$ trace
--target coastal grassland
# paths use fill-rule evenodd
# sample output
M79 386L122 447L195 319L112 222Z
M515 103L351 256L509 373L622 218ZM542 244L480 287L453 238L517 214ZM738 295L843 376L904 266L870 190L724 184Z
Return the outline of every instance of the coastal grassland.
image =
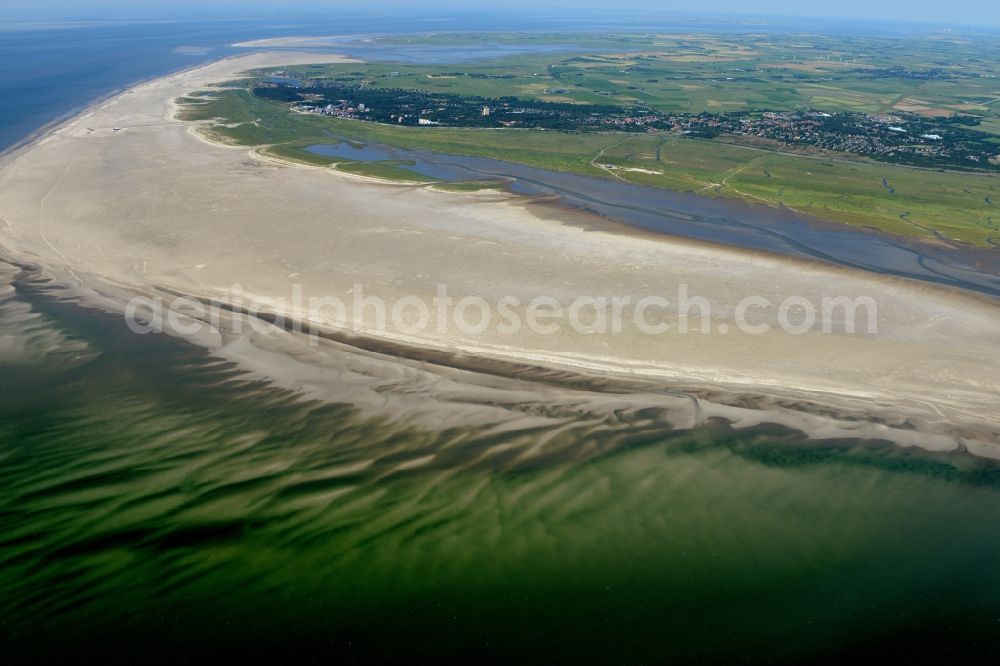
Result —
M308 145L332 141L335 136L408 148L433 150L445 153L480 156L526 164L542 168L600 175L603 171L590 164L592 155L625 136L598 134L570 134L548 131L443 128L409 128L290 112L285 105L261 100L245 90L218 90L209 103L190 106L183 103L180 117L186 120L209 122L204 131L224 142L250 146L273 146L272 150L282 150L287 157L303 157Z
M540 50L496 60L462 64L350 63L287 68L301 76L333 78L345 83L487 97L515 96L522 99L599 104L633 105L663 112L719 112L761 109L784 110L806 107L827 111L881 112L906 111L944 116L959 114L1000 119L1000 79L994 78L1000 66L1000 38L980 35L973 38L922 33L897 37L849 36L801 34L606 34L549 34L446 34L421 36L413 39L383 38L379 42L444 47L506 44ZM997 132L995 123L984 123L984 129Z
M476 192L486 190L500 190L504 188L504 183L500 181L491 181L484 180L480 181L441 182L434 185L435 189L454 192Z
M358 175L400 182L427 183L435 180L406 169L407 162L403 161L349 161L336 163L336 168L341 171Z
M640 184L696 192L703 195L737 197L772 205L781 205L824 218L878 229L899 235L944 237L986 246L988 238L1000 235L1000 215L991 201L1000 197L1000 179L993 175L937 171L819 155L795 155L714 142L681 138L660 140L657 152L650 154L650 140L645 136L619 144L603 153L602 162L623 167L612 172L623 179ZM660 170L663 176L643 172Z
M285 105L259 99L244 89L219 89L208 95L181 101L183 119L205 121L202 131L223 142L257 147L277 156L322 166L337 161L307 151L308 145L336 142L336 137L399 147L497 159L548 169L616 179L635 184L790 207L805 214L901 235L958 240L986 247L992 237L1000 236L994 202L1000 202L1000 179L992 175L929 170L821 154L794 154L667 134L571 133L541 130L405 127L291 112ZM353 163L337 167L359 174L404 181L428 181L397 162Z

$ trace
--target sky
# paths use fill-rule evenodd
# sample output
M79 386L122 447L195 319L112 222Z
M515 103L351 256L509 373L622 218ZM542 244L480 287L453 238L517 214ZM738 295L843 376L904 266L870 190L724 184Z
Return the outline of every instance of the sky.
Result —
M725 14L878 20L896 19L909 22L1000 26L1000 2L995 0L833 0L826 2L807 0L699 0L693 3L689 0L620 0L610 3L606 0L504 0L493 5L469 0L367 0L361 3L354 0L148 0L141 2L134 0L2 0L1 15L73 18L89 14L100 15L119 12L179 18L185 14L277 14L306 11L347 12L382 11L405 8L409 11L424 5L434 12L467 11L471 7L495 7L499 10L578 10L586 9L687 14L695 12L706 14Z

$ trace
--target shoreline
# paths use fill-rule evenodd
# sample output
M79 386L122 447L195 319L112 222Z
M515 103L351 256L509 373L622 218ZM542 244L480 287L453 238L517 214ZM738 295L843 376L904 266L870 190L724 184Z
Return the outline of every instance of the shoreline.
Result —
M21 139L0 151L0 170L5 162L16 153L32 146L58 131L61 127L81 118L93 109L119 96L136 87L153 82L159 79L178 75L233 58L238 58L243 56L236 54L204 61L159 75L136 80L121 88L104 94L71 110L59 117L45 124Z
M306 324L336 343L441 366L527 380L562 377L559 384L589 382L591 386L656 386L658 390L723 397L716 414L735 423L794 422L821 438L859 436L940 450L966 449L1000 458L1000 430L995 417L997 312L995 302L943 287L812 262L672 238L652 232L620 235L606 229L612 223L593 216L575 216L600 228L579 227L554 205L528 202L511 195L432 192L420 184L391 188L361 176L268 163L251 148L219 145L195 134L196 123L122 124L123 132L85 133L71 120L0 168L0 208L10 228L4 243L21 265L32 264L79 276L82 290L117 284L102 307L121 312L129 294L178 294L219 301L233 281L245 281L250 301L277 293L303 273L309 293L341 293L358 278L384 298L425 294L443 276L460 275L457 288L529 295L548 288L555 296L608 292L643 294L644 285L689 279L728 307L743 289L818 294L835 281L852 293L878 292L888 305L887 332L872 340L847 337L686 337L665 349L660 341L634 336L615 339L614 348L584 336L556 339L425 336L407 340L365 334L367 322L354 321L354 339L329 330L324 321L308 320ZM170 119L178 86L186 90L198 81L193 73L227 77L218 65L233 58L252 63L268 54L227 58L149 82L128 101L125 94L87 109L109 125L117 117ZM39 244L41 224L58 225L59 250ZM150 173L157 177L157 191L184 195L157 203L144 194ZM733 406L756 401L807 407L779 412ZM74 159L93 160L101 169L76 168L61 143L75 145ZM86 194L111 188L122 193L110 201ZM241 359L266 375L264 366L248 351ZM269 58L316 59L322 55L281 53ZM273 316L302 319L299 312L275 312ZM844 415L841 421L821 416L824 412ZM63 175L50 176L59 163ZM941 336L953 339L942 349Z
M557 196L565 210L609 219L636 233L649 233L682 242L706 243L739 251L751 251L905 278L1000 298L1000 275L994 250L965 243L894 234L872 227L861 227L808 214L787 206L766 204L736 197L716 197L627 183L571 171L547 170L519 163L454 153L439 153L425 149L400 149L410 160L425 161L430 168L465 169L471 178L492 177L542 191L524 196ZM358 139L361 143L381 149L398 150L394 146ZM873 252L871 247L856 248L878 244L879 252Z
M749 253L805 266L864 272L878 277L891 278L969 296L990 303L1000 302L1000 287L995 289L976 283L955 284L944 280L932 280L930 275L905 274L862 264L848 259L791 254L774 248L749 247L732 242L708 239L673 231L646 228L587 208L584 204L567 202L565 193L522 194L504 186L497 188L485 188L477 193L481 195L509 196L511 201L536 211L550 208L554 213L550 219L579 218L573 224L580 226L579 220L588 219L583 228L599 230L612 230L617 234L707 248ZM894 235L876 228L860 228L807 214L785 206L770 206L740 199L720 199L669 190L663 191L675 197L692 197L728 208L733 219L741 219L741 213L761 214L762 209L794 218L794 222L819 231L850 235L860 240L881 241L895 248L901 248L933 261L945 261L952 252L960 258L974 258L979 260L968 265L955 265L960 270L978 271L981 260L994 259L990 250L958 242ZM436 181L406 181L356 174L339 169L338 164L322 165L266 153L271 145L251 147L217 141L196 130L199 139L217 147L249 149L258 159L291 166L332 171L345 177L397 187L434 188ZM445 187L437 187L438 191L469 195L474 192L449 190ZM500 179L509 183L518 181L519 176L501 175ZM552 173L588 178L579 174L557 171ZM943 250L946 255L923 254L934 250ZM982 271L981 276L994 277L994 272ZM517 163L503 162L515 168L526 166ZM997 281L1000 286L1000 274L995 274Z
M737 386L621 372L597 365L572 365L559 358L501 356L484 349L452 349L370 334L363 331L330 328L285 312L272 312L238 307L203 296L155 287L146 296L163 293L205 304L224 314L218 329L206 319L188 318L177 330L166 325L161 333L208 350L212 355L238 364L246 374L259 377L277 388L301 394L305 399L336 403L315 387L303 385L302 369L295 367L309 355L312 359L346 354L373 357L384 363L414 367L431 376L474 377L467 385L473 394L485 386L508 391L512 386L549 387L547 399L573 402L580 395L590 396L594 404L582 409L601 411L600 403L610 400L663 411L669 420L669 431L689 431L719 419L736 431L777 426L796 432L812 442L838 442L854 440L876 446L883 443L933 454L965 453L976 457L1000 462L1000 435L988 425L942 427L914 410L872 408L864 395L821 394L784 387ZM100 281L68 289L38 266L11 263L21 272L12 282L15 293L31 292L35 298L56 298L70 306L92 308L114 317L122 316L126 295L143 294L130 285L115 285ZM287 360L275 358L264 333L264 345L243 331L233 338L240 341L238 354L227 353L235 320L252 318L273 328L291 340L280 352ZM421 420L421 406L395 404L391 413L362 400L351 404L370 415L412 419L415 423L433 427ZM197 320L206 327L194 334L185 328ZM69 299L44 293L54 286L56 295L67 291ZM481 398L469 399L475 405Z
M833 274L843 271L853 274L859 272L871 274L872 278L912 285L939 293L943 296L960 297L982 305L997 305L1000 296L976 290L925 281L918 278L871 271L863 268L812 258L792 256L774 250L746 248L735 244L719 243L692 237L645 229L558 200L558 195L528 195L515 193L508 190L452 191L435 187L435 181L407 182L352 173L338 169L336 164L325 166L263 153L270 146L250 147L221 143L193 129L192 133L205 143L219 148L248 150L256 159L289 167L333 172L345 179L404 189L432 189L447 194L488 197L530 210L542 218L590 231L599 231L653 241L662 241L711 251L720 249L740 253L746 253L806 268L827 270ZM808 223L814 222L834 227L838 223L791 211ZM753 207L760 206L751 202L734 200L728 203ZM880 237L899 238L878 230L872 230L872 234ZM567 217L577 216L577 220L570 222ZM581 225L580 221L585 218L586 222ZM938 241L926 240L931 244Z

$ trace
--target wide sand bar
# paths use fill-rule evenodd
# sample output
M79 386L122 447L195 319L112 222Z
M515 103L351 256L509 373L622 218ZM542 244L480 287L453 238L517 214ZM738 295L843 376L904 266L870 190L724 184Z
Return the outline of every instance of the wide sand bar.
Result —
M248 302L329 296L350 303L360 290L391 305L408 296L430 303L443 283L452 298L481 297L491 304L510 296L522 303L509 309L524 321L526 303L541 295L568 306L579 295L632 299L622 309L623 331L573 331L564 317L560 333L500 332L495 324L482 331L462 331L433 317L427 327L381 330L374 307L349 318L348 327L374 339L391 339L419 349L461 351L482 357L715 390L731 396L768 396L832 407L913 427L987 454L997 445L1000 424L1000 307L991 301L906 280L633 233L579 213L505 194L442 192L423 186L385 184L321 168L280 163L246 148L213 144L199 134L200 126L175 119L176 99L260 66L344 60L330 55L281 52L236 57L145 83L105 101L7 158L0 173L0 245L7 256L67 274L80 282L109 283L145 292L158 288L208 298L230 298L235 290ZM824 297L872 298L878 307L878 332L847 335L836 317L833 330L791 334L778 328L777 308L753 308L753 322L773 325L768 333L752 334L736 326L736 306L746 297L763 297L776 304L792 296L820 306ZM710 333L696 316L682 335L676 307L679 286L711 303ZM671 305L649 307L645 319L670 324L669 333L651 334L635 327L635 303L648 295L670 299ZM293 314L323 325L336 323L322 312L295 306ZM467 320L477 321L477 308L467 309ZM591 310L582 309L579 320L588 322Z

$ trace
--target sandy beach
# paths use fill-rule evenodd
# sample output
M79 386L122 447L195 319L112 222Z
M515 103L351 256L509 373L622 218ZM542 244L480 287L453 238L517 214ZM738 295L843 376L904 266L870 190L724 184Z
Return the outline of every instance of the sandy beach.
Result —
M964 449L1000 459L1000 307L992 301L915 282L735 250L628 233L596 220L504 193L455 193L418 185L386 184L326 169L276 162L245 148L212 144L192 124L176 120L176 99L258 67L344 60L332 55L281 52L231 58L137 86L99 104L6 158L0 173L0 254L101 295L104 308L124 310L129 294L174 293L206 299L231 299L236 290L243 302L271 312L276 299L330 297L349 302L359 291L390 304L409 297L431 302L445 284L450 298L518 299L510 312L526 318L526 303L543 296L565 306L580 296L630 299L621 309L625 321L635 320L635 302L658 295L672 302L654 309L670 331L654 335L626 325L621 332L462 331L434 319L419 330L384 330L369 310L345 322L355 339L507 365L509 376L532 366L643 383L644 394L681 389L704 396L707 413L746 425L772 420L824 437L864 436L939 450ZM840 329L793 334L780 329L776 310L756 309L757 323L772 326L766 333L748 333L736 323L739 302L758 297L776 303L791 297L813 303L836 296L877 302L878 331L850 334ZM709 326L699 319L684 334L676 303L679 286L712 304ZM252 364L240 341L222 336L202 343ZM335 322L315 310L289 308L283 313L333 331ZM268 375L265 362L254 368Z

